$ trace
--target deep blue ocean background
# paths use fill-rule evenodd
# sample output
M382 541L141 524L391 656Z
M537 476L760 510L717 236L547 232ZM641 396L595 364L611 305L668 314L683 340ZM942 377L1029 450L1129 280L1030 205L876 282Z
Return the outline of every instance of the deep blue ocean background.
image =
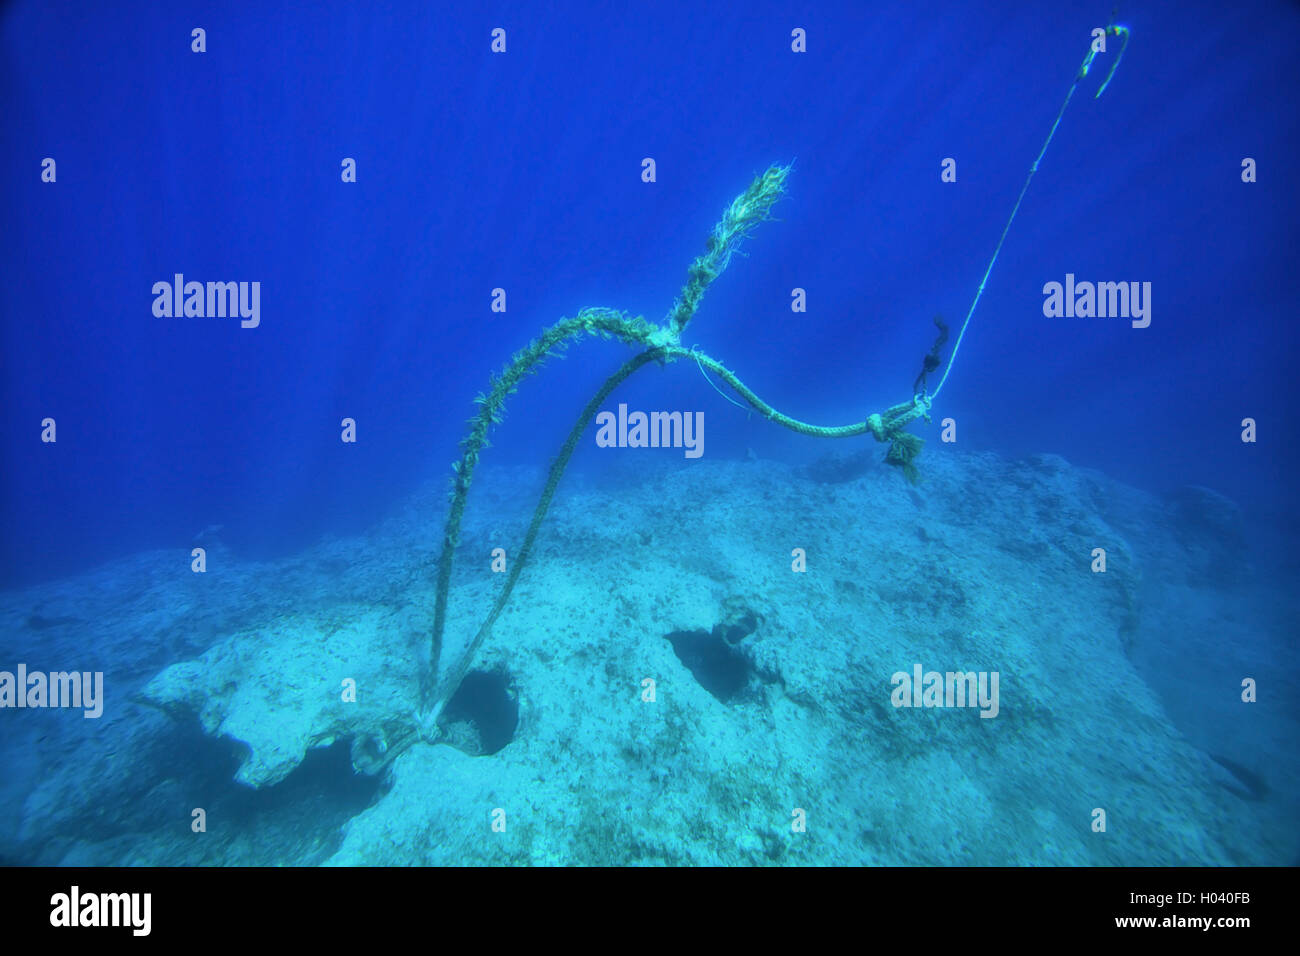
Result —
M787 194L708 293L684 339L726 363L775 408L817 424L846 424L907 398L940 313L956 333L1018 194L1109 3L726 4L476 3L456 4L9 4L0 10L0 284L0 589L63 579L152 549L188 550L201 530L220 524L222 542L243 560L285 560L327 537L365 533L431 481L443 481L486 379L544 327L587 306L608 306L662 321L722 209L768 165L793 163ZM1291 590L1296 573L1297 296L1300 7L1294 3L1123 3L1133 40L1103 97L1092 97L1119 49L1113 38L1068 109L1010 232L935 413L958 421L959 448L1011 458L1045 452L1157 495L1188 484L1209 487L1239 504L1264 589ZM521 389L484 460L502 466L544 466L592 392L630 353L620 342L586 341ZM708 459L811 461L831 449L727 404L689 363L641 372L616 397L633 408L706 410ZM1066 277L1152 283L1150 328L1119 319L1045 319L1042 286ZM155 318L151 286L181 272L187 280L261 282L261 327L218 318ZM587 437L573 474L599 474L607 461ZM807 29L808 54L790 53L792 27ZM507 29L507 54L489 51L491 28ZM957 158L957 183L940 183L942 158ZM43 418L57 420L58 444L39 442ZM356 419L359 442L340 442L341 419ZM921 462L945 453L932 426ZM807 289L807 312L791 313L792 288ZM1257 160L1258 182L1241 182L1242 158ZM206 53L190 52L192 28L206 29ZM1245 417L1258 421L1258 442L1240 441ZM57 160L57 183L41 182L43 158ZM343 158L356 159L357 182L340 182ZM657 182L641 181L642 158L656 160ZM506 289L507 312L490 309L496 287Z
M740 370L773 405L812 421L846 422L907 397L938 313L959 321L1096 26L1110 14L1096 3L964 5L639 5L613 16L599 4L352 7L189 7L183 3L84 10L58 4L13 4L4 12L0 107L5 118L3 412L2 581L52 577L222 524L233 546L266 555L290 552L324 532L361 528L452 459L472 397L515 348L559 317L596 304L662 319L723 206L768 164L796 161L788 196L746 249L752 255L711 289L689 338ZM1149 488L1196 482L1289 521L1295 422L1297 189L1287 152L1300 141L1295 4L1178 4L1124 9L1136 39L1104 98L1092 99L1099 75L1075 98L1005 246L943 399L972 448L1051 452ZM573 414L625 349L587 343L583 356L520 401L494 455L533 462L552 454ZM194 279L262 282L262 324L153 318L151 286L179 271ZM1153 323L1043 318L1041 286L1066 276L1153 282ZM709 455L808 444L739 414L710 432ZM713 405L697 372L629 384L630 398L672 390L666 407ZM791 56L785 21L807 24L812 53ZM509 53L493 57L483 36L493 24L508 24ZM60 423L57 447L32 445L47 414ZM359 421L358 446L338 442L343 416ZM940 159L958 158L958 184L939 184ZM1261 442L1242 446L1239 421L1257 418ZM789 289L808 288L808 312L790 313ZM208 53L190 53L189 29L207 29ZM58 161L55 188L39 181L44 156ZM1244 156L1259 161L1258 183L1239 181ZM357 159L358 182L340 183L341 158ZM640 182L642 157L656 158L658 183ZM507 289L508 313L489 311L494 287Z

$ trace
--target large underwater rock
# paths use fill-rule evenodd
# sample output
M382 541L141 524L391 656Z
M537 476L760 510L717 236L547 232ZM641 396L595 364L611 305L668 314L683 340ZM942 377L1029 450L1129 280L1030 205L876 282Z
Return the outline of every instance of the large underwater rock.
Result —
M1237 553L1213 543L1234 521L1231 509L1200 492L1160 499L1045 454L1017 461L933 449L917 488L881 467L830 484L769 460L640 467L616 483L574 477L556 498L528 568L475 663L479 699L460 702L445 743L408 745L427 646L433 583L427 544L441 529L440 488L367 537L329 544L348 581L332 608L318 584L299 613L258 614L197 657L162 669L140 698L236 748L238 782L274 794L318 748L345 744L391 761L363 807L323 834L309 818L280 843L264 838L256 813L241 822L240 838L270 864L325 859L334 864L903 864L1218 865L1292 862L1295 831L1276 795L1295 791L1294 766L1262 759L1259 741L1293 739L1294 719L1259 709L1277 733L1237 738L1236 669L1279 680L1270 655L1237 660L1217 702L1203 675L1173 689L1216 714L1214 735L1195 746L1151 675L1172 674L1178 658L1218 659L1261 625L1229 583L1207 590L1201 577ZM487 470L476 481L449 607L448 656L474 633L501 583L489 568L492 548L517 548L541 479L535 469ZM894 674L923 671L999 673L997 717L969 708L894 707ZM172 771L143 746L111 772L165 780ZM339 791L356 775L347 766L301 786ZM294 559L306 588L314 555ZM1206 753L1226 754L1242 769L1229 771ZM341 699L346 678L356 681L356 703ZM1106 572L1094 571L1096 549L1105 549Z
M242 743L247 753L236 774L239 781L256 788L276 784L299 765L309 749L329 746L339 739L358 741L382 753L393 730L408 725L419 685L419 652L413 637L418 633L398 612L366 607L342 606L329 618L293 616L219 642L195 660L170 665L149 682L140 694L144 700L182 718L197 717L206 733ZM348 681L356 687L355 700L350 699Z

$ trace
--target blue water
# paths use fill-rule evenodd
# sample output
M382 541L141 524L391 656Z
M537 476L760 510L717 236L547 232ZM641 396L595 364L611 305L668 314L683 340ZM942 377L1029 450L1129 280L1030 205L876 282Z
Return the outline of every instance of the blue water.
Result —
M26 862L325 862L348 824L425 778L457 779L425 766L354 776L345 729L318 738L295 776L232 781L248 738L128 701L162 671L253 632L290 645L330 614L361 629L367 606L400 608L414 676L426 658L449 467L487 377L551 322L597 305L662 321L723 209L768 165L793 163L784 197L708 291L683 341L721 360L772 406L802 421L842 426L907 399L941 313L956 336L1030 169L1108 4L710 5L658 3L612 14L604 4L257 5L241 11L189 5L14 3L0 13L3 202L0 317L0 668L105 670L112 741L88 731L77 713L0 709L0 755L9 770L0 856ZM1043 603L1080 586L1025 540L1079 548L1084 571L1109 527L1132 612L1101 604L1087 627L1119 648L1097 673L1130 666L1145 703L1128 734L1233 759L1169 785L1161 800L1208 794L1185 853L1153 857L1144 844L1034 853L995 836L997 812L965 812L976 833L954 843L917 816L913 846L867 842L857 832L786 850L790 808L775 813L780 839L720 822L690 846L624 853L550 834L540 813L530 847L505 858L340 855L334 862L1293 863L1300 855L1292 585L1297 570L1295 274L1300 11L1292 4L1125 4L1132 40L1103 97L1093 98L1119 50L1115 37L1076 91L1015 219L932 416L913 489L868 437L831 442L790 432L727 403L688 361L641 371L606 406L704 412L708 437L699 463L675 450L600 449L586 433L553 508L531 585L550 604L531 625L591 653L558 653L548 666L578 682L601 664L598 601L623 607L629 627L666 631L733 620L737 594L768 623L738 644L753 668L745 728L776 707L759 686L836 693L832 675L808 676L785 643L808 599L706 557L770 533L785 573L801 529L888 516L847 547L895 556L822 580L853 629L887 621L891 601L931 603L867 683L884 707L895 668L981 669L926 640L975 630L979 608ZM517 547L548 466L584 402L632 351L619 342L581 341L523 385L485 455L467 523L455 585L451 641L465 643L492 602L487 546ZM229 808L234 837L199 857L163 838L137 858L121 848L141 822L80 807L93 774L148 775L182 751L191 761L135 800L175 801L184 833L195 801ZM1077 280L1151 283L1150 320L1045 317L1043 285ZM259 318L156 316L154 285L180 273L189 281L259 282ZM645 558L565 604L562 555L597 575L606 554ZM556 731L522 721L473 773L515 750L544 760ZM1020 570L966 586L956 611L927 583L970 574L1009 553ZM705 740L738 713L707 693L682 718ZM545 698L501 641L486 650L521 700ZM696 573L713 610L655 611ZM662 660L629 662L632 698L647 667L690 673L662 640ZM779 532L769 483L787 491L804 525ZM308 838L294 830L282 807L320 804ZM612 758L594 743L565 757L576 774ZM703 522L685 502L706 494L732 505ZM642 847L674 823L628 817ZM968 755L986 723L977 719L946 745ZM1023 752L1049 774L1059 758L1028 737ZM420 743L409 754L443 761L455 747ZM760 743L726 735L740 764ZM1240 702L1240 678L1258 680L1259 702ZM882 585L905 565L916 590ZM859 790L876 832L892 825ZM1021 634L982 648L1013 657ZM1078 498L1088 475L1114 491ZM209 570L191 570L193 547L207 547ZM564 535L602 507L591 534ZM652 767L663 741L633 747ZM977 536L1020 519L998 544ZM792 29L806 30L807 53L791 52ZM956 182L940 181L944 157L956 159ZM450 807L474 786L438 790ZM1070 708L1055 690L1035 706ZM1018 813L1050 805L1027 793Z

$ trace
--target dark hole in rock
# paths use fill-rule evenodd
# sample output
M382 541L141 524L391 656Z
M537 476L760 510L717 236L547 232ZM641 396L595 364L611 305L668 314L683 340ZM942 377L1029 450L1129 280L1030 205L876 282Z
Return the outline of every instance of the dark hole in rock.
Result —
M734 633L731 628L716 624L712 632L701 630L678 630L666 635L680 661L689 669L700 685L720 701L727 702L747 686L752 667L749 660L732 646L743 634L729 642L728 636Z
M346 740L308 750L300 764L280 782L256 790L233 778L248 753L247 743L205 735L195 719L169 721L160 714L135 717L152 729L147 738L125 737L110 738L118 763L99 765L99 775L80 776L57 794L65 804L57 812L38 808L30 835L2 848L8 863L45 866L64 864L82 866L311 866L325 861L341 844L341 828L386 790L386 782L354 773ZM203 808L206 834L198 838L191 830L196 808Z
M388 788L385 781L354 772L348 742L339 739L328 746L309 749L300 764L280 782L255 790L228 778L223 788L207 790L205 798L211 837L197 846L179 852L181 861L204 865L256 866L279 865L300 866L321 864L341 843L341 826L371 805ZM180 792L206 792L201 788L185 781ZM161 797L180 795L164 790ZM189 807L194 797L180 806Z
M309 749L300 764L282 780L271 786L253 790L234 784L242 795L240 801L253 811L263 813L284 808L301 807L308 798L326 800L348 810L349 817L366 808L385 787L381 780L355 772L352 766L349 744L341 740L324 747Z
M448 743L471 755L486 756L497 753L512 741L518 724L518 706L517 697L506 674L496 671L470 671L449 700L439 720L446 733Z

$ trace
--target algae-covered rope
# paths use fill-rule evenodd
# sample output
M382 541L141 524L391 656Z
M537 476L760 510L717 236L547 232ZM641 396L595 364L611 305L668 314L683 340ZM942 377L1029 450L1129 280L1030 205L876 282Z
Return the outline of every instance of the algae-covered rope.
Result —
M479 647L489 634L496 620L508 601L528 557L562 476L587 426L611 392L628 377L649 361L662 357L662 349L652 348L637 355L623 364L614 374L609 377L581 412L561 450L550 466L547 481L523 541L511 564L501 591L490 612L452 670L439 681L439 692L435 698L434 720L443 701L453 693L467 671Z
M422 697L425 708L442 704L434 694L448 683L438 678L451 574L470 482L491 427L502 419L506 397L516 391L521 380L534 373L548 356L562 352L570 340L586 334L616 337L628 343L653 348L676 345L686 324L691 320L705 291L727 266L744 239L769 216L770 209L784 192L784 182L791 167L772 165L754 179L744 193L731 202L709 237L706 253L693 261L686 282L663 328L609 309L585 309L575 318L562 320L544 331L542 336L514 355L499 377L493 377L488 394L476 397L480 412L470 420L471 431L461 443L462 457L453 464L451 502L439 562L431 652L431 666L422 679Z
M668 346L663 351L672 358L684 357L690 358L712 371L721 378L754 409L774 423L806 435L832 438L857 436L875 431L869 421L839 426L818 426L795 419L776 410L761 399L732 372L723 365L697 349L688 349L678 346Z
M514 355L499 376L491 376L489 392L475 397L480 412L470 421L471 431L461 442L462 457L454 463L450 506L439 563L431 654L433 670L437 669L445 626L448 591L468 492L481 451L489 445L487 437L492 426L503 420L506 397L515 392L523 379L534 373L546 359L563 353L570 340L587 335L618 338L630 344L649 345L651 336L659 330L644 320L612 309L583 309L576 317L563 319L546 329L540 336ZM424 678L422 693L428 703L436 676Z

